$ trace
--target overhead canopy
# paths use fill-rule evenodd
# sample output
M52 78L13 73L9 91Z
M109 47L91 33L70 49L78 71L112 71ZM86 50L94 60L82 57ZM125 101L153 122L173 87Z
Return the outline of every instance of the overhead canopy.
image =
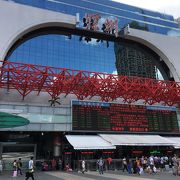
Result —
M180 149L180 137L166 137L167 139L172 141L174 144L174 148L176 149Z
M173 146L173 142L165 138L158 135L135 135L113 134L100 134L101 137L105 140L109 142L113 145L117 145L134 146Z
M83 150L88 149L115 149L116 147L112 145L99 136L95 135L66 135L66 137L69 142L74 148L75 149Z
M23 117L22 117L8 113L4 112L0 112L0 128L9 128L21 126L27 125L29 124L29 120Z

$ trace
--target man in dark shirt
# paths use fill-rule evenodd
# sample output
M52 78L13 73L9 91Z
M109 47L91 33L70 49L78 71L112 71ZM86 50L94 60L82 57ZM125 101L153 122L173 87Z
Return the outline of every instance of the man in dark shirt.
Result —
M17 163L17 174L23 175L22 174L22 164L21 159L20 157Z

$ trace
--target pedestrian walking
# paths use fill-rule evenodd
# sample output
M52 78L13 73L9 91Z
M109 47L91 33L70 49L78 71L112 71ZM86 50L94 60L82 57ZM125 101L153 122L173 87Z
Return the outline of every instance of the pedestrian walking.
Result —
M11 176L16 177L17 177L17 161L15 159L13 162L13 175Z
M139 175L143 173L143 170L141 166L141 162L139 158L137 156L136 159L136 171Z
M83 159L81 164L82 170L83 175L85 172L86 167L85 166L85 161Z
M162 173L165 167L165 161L163 156L161 157L160 158L160 170Z
M174 158L173 156L172 161L173 168L172 166L173 174L174 175L176 175L174 176L178 175L178 167L179 165L176 154L174 154Z
M103 174L103 170L104 166L103 168L104 164L104 161L101 157L97 162L98 166L99 174Z
M22 164L21 159L20 157L17 163L17 176L18 174L23 175L22 172Z
M129 159L127 162L128 173L131 174L132 174L132 169L133 165L132 164L132 160Z
M154 164L155 166L154 162L154 158L155 157L151 156L149 158L150 169L151 167L151 173L155 172L153 170Z
M128 173L127 162L127 161L125 157L124 157L122 161L123 167L123 172L124 172L125 168Z
M27 180L31 177L32 180L34 180L34 164L33 157L31 157L28 164L28 172L26 172L26 180Z

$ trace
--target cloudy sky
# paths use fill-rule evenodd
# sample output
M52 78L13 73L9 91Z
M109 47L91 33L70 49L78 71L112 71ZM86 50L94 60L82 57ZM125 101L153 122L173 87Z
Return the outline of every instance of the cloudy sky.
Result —
M168 14L170 14L174 16L174 18L176 18L180 17L180 0L114 0L112 1L116 1L131 5L140 7L153 10Z

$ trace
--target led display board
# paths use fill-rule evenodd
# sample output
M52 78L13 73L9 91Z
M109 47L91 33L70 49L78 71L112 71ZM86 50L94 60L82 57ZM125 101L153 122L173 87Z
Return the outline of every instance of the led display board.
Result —
M72 101L72 130L93 131L102 131L137 132L167 132L178 133L179 131L178 122L176 112L176 107L156 106L130 105L125 104L121 104L102 102L78 101L77 101Z

